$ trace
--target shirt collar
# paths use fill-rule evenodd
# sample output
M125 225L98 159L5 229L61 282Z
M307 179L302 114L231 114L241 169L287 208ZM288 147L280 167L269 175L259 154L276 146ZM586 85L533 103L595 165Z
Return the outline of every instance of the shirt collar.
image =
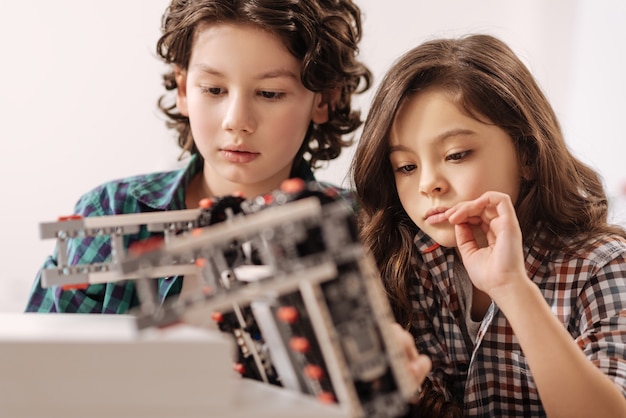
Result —
M188 185L193 176L202 170L203 164L203 160L199 155L195 154L190 157L186 166L178 170L171 171L143 177L143 181L139 181L133 184L129 188L129 193L137 199L137 201L155 210L176 210L185 209L185 196Z
M421 230L418 230L414 238L414 243L420 253L429 253L441 247L433 239Z

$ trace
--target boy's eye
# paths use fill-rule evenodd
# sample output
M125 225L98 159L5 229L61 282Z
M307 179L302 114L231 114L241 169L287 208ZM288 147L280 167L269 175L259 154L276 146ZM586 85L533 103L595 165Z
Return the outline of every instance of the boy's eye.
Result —
M220 95L224 90L218 87L205 87L201 90L205 93L207 93L211 95Z
M259 94L264 98L272 100L276 100L282 98L286 94L282 93L269 91L260 91Z
M447 155L445 159L448 161L458 161L462 160L468 156L470 155L471 151L464 151L460 152L457 152Z

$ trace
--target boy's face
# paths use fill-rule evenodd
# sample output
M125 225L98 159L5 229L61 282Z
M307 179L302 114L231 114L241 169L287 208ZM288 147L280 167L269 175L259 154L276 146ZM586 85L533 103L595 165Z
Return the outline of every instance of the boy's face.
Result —
M391 153L390 158L401 203L415 224L439 244L448 247L456 246L454 227L447 221L437 221L432 215L442 212L460 202L477 198L486 191L496 191L507 193L514 203L518 195L521 175L515 148L511 137L499 127L479 121L462 112L445 94L438 90L432 89L418 93L403 104L392 127L390 138Z
M212 194L219 196L238 191L249 197L275 190L289 174L293 160L304 139L310 122L323 123L328 119L327 105L322 102L322 95L306 89L300 81L301 64L285 47L279 38L254 26L229 24L215 24L202 27L197 31L187 71L177 71L178 96L177 103L179 111L188 117L196 146L205 160L205 179Z

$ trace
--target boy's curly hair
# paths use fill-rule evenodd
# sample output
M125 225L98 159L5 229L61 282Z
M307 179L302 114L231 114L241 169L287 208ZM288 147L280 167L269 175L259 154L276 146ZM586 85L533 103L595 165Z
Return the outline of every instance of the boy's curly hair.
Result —
M302 62L301 82L308 90L338 97L329 103L329 122L320 125L310 124L307 134L296 160L303 156L312 168L316 167L318 161L335 159L343 148L352 144L352 139L344 139L343 135L353 133L362 123L360 112L352 109L351 102L353 93L361 93L370 88L372 76L369 68L357 59L359 42L362 34L361 10L350 0L172 0L162 18L162 35L157 43L157 54L167 64L173 64L168 72L163 75L164 86L168 92L177 88L173 65L187 70L196 32L201 25L230 22L240 24L252 24L278 36L293 55ZM168 118L167 126L177 130L179 147L193 154L198 153L190 130L189 119L177 110L175 102L168 101L168 95L159 97L158 106Z

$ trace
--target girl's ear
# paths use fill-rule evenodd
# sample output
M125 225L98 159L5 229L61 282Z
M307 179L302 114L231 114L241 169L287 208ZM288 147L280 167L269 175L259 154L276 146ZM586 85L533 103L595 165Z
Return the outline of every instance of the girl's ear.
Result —
M339 99L340 91L339 89L335 89L330 91L322 93L316 93L314 107L312 117L312 121L317 124L322 124L328 122L330 117L329 113L334 109L336 103Z
M526 148L522 147L518 149L518 158L520 170L520 176L522 180L526 182L530 182L536 180L536 174L533 163L531 162L535 159L529 155L530 153Z
M180 113L184 116L189 116L188 112L187 101L187 71L176 65L174 68L175 80L177 85L177 89L176 106Z
M526 164L522 166L521 167L521 176L523 180L527 182L534 181L535 179L535 174L533 170L530 165Z

